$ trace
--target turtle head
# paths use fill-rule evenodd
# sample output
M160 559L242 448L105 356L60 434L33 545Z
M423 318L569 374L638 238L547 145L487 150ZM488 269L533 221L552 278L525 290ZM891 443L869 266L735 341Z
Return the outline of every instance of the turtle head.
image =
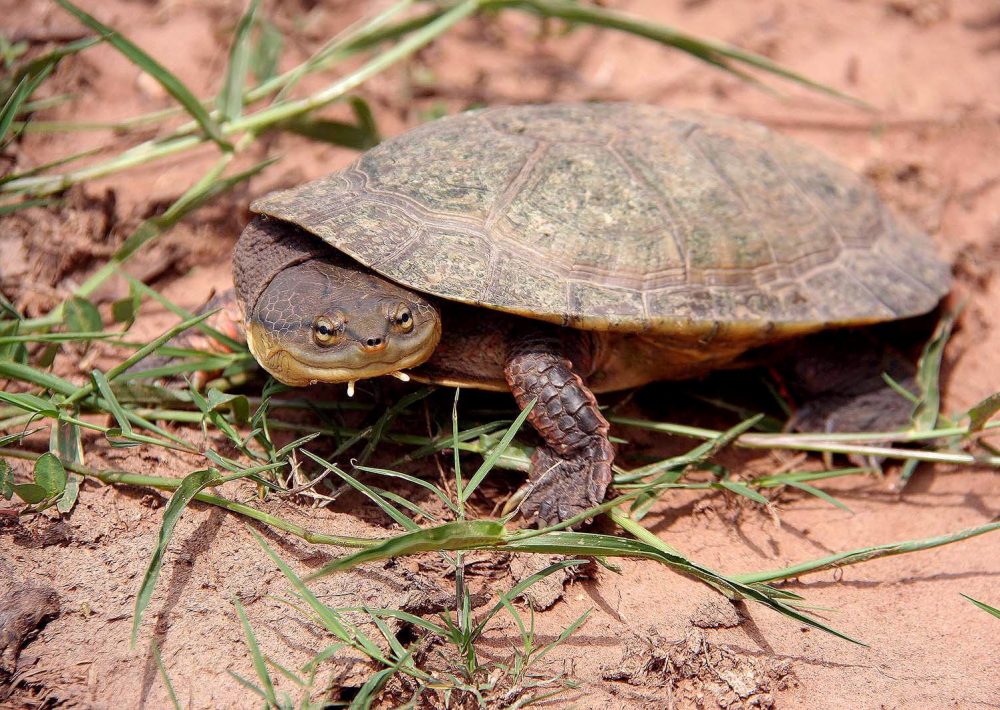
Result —
M348 382L350 392L356 380L397 373L420 364L429 358L440 340L441 326L438 310L426 299L358 266L344 265L333 259L315 258L283 268L274 276L245 314L248 345L259 363L277 379L288 385L301 386L318 382Z

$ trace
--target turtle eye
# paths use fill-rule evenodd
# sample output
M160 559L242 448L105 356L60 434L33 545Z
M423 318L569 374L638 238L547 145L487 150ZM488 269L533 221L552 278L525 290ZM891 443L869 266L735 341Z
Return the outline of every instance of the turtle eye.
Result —
M313 336L315 341L321 345L326 345L333 341L336 336L339 335L343 328L343 324L335 322L327 316L320 316L313 322Z
M394 326L402 332L408 332L412 330L413 326L413 318L409 307L402 303L400 303L391 317Z

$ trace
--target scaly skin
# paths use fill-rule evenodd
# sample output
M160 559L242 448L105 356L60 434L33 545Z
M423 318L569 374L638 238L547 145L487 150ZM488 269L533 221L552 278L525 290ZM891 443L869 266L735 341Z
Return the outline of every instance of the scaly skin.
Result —
M512 344L505 368L505 375L517 403L523 409L538 399L527 419L545 440L532 457L529 492L520 509L525 517L545 526L567 519L601 502L612 477L613 448L608 438L609 424L600 412L595 397L564 353L566 349L560 338L542 332L521 337Z

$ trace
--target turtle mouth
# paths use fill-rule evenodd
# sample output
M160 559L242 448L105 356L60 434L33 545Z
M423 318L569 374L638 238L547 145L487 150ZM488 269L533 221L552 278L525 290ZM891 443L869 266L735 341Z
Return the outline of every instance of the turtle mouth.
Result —
M392 375L421 364L431 356L440 338L440 325L436 321L423 337L406 342L395 341L374 350L360 343L351 343L326 357L300 349L293 343L282 342L269 334L261 324L253 322L247 328L247 342L251 352L265 370L282 383L291 386L305 386L318 383L348 383L352 386L354 381L386 375Z

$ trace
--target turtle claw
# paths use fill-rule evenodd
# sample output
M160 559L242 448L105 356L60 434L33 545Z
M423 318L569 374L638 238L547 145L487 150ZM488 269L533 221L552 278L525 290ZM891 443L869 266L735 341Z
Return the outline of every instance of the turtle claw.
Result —
M520 511L525 518L541 527L547 527L572 518L601 503L612 474L610 461L587 455L586 451L580 455L572 457L562 457L547 446L540 446L532 458L532 472L528 481L511 499L524 498L520 504Z

